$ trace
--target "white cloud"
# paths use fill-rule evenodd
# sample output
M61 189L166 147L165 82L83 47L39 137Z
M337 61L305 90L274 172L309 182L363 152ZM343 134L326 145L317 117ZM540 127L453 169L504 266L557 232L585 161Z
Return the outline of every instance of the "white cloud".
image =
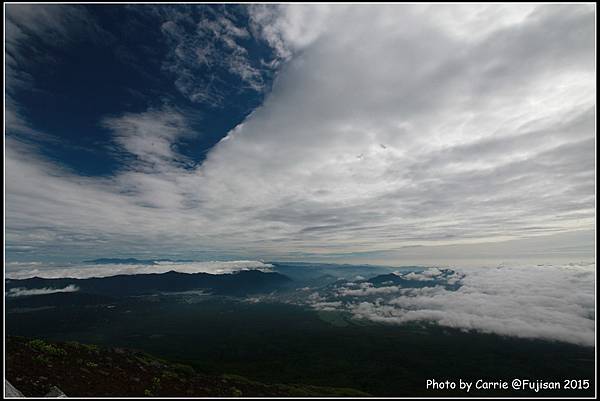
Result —
M401 291L401 287L391 286L374 287L371 283L366 282L358 285L358 288L342 288L338 289L337 294L340 296L362 297L383 294L397 293Z
M176 271L182 273L191 273L228 274L245 270L257 270L265 272L271 272L273 266L267 263L256 261L239 260L237 261L178 262L161 261L154 264L113 264L109 263L101 264L74 264L66 265L62 264L18 263L9 263L5 271L5 276L11 279L21 279L33 277L54 278L61 278L65 277L76 278L106 277L116 275L163 273L171 271Z
M588 9L541 7L518 23L499 27L476 40L463 40L447 33L434 9L427 13L407 6L357 6L334 11L318 40L308 45L283 68L267 102L211 151L201 170L209 179L205 200L223 199L221 207L238 212L253 211L250 219L273 222L283 233L271 239L282 242L294 237L294 247L315 247L323 241L357 251L427 242L448 243L473 239L507 239L594 226L593 170L594 112L593 14ZM562 31L565 36L549 43L547 35L560 36L555 32Z
M325 311L334 311L339 309L342 303L338 301L336 302L317 302L312 304L311 306L316 309L318 310Z
M101 124L114 132L114 139L123 149L136 156L138 160L147 164L150 169L162 168L164 164L170 164L178 161L183 163L187 160L173 150L173 144L182 137L189 136L191 131L184 116L173 110L151 110L142 113L126 114L116 117L106 118ZM146 166L138 166L138 169L142 169Z
M423 281L429 281L433 280L438 276L442 274L441 270L437 268L430 268L420 272L411 272L404 274L397 272L393 274L399 275L406 279L410 280Z
M506 266L494 268L455 268L462 276L458 290L448 290L442 285L420 288L407 288L391 285L376 288L366 284L357 290L342 289L330 294L318 294L308 303L336 302L337 297L355 296L336 309L350 311L357 318L392 324L399 324L416 321L433 322L443 326L516 337L555 340L593 347L595 340L595 264ZM369 300L362 300L367 296L377 297Z
M210 151L202 165L193 168L175 149L175 143L187 133L186 115L167 109L112 117L103 123L112 129L119 147L138 158L114 177L81 177L37 156L35 148L6 138L6 246L32 247L40 254L107 254L205 250L235 252L245 258L286 256L294 252L319 256L395 251L390 263L400 260L405 246L465 244L504 241L595 228L595 114L594 9L587 6L557 5L526 7L489 6L471 13L451 13L447 7L398 5L304 6L253 7L253 29L287 58L265 103ZM235 46L249 32L229 18L200 26L231 49L228 65L244 78L243 51ZM189 44L174 44L174 57L189 58ZM175 26L167 25L164 32L184 41Z
M295 5L260 5L251 5L250 11L251 20L253 29L257 31L263 39L267 41L281 59L289 59L294 52L301 50L309 45L325 32L328 22L334 11L340 12L344 6L320 5L311 6Z
M13 288L9 289L5 296L8 297L16 297L38 295L43 295L55 293L75 292L80 291L78 287L74 285L69 285L63 288L43 288L35 289L17 288Z

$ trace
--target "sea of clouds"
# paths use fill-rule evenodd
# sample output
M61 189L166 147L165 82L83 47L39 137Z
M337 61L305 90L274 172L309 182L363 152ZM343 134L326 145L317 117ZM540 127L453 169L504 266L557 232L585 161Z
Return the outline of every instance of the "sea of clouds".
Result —
M391 324L400 324L408 322L433 322L442 326L515 337L561 341L586 346L595 346L595 263L578 263L576 264L454 268L453 274L443 276L438 268L431 268L421 272L401 272L395 273L405 278L417 281L430 281L432 285L419 288L409 288L391 283L376 286L363 280L315 291L309 294L306 302L316 309L346 311L356 318Z
M267 272L271 271L272 265L259 261L240 260L236 261L196 261L190 262L158 261L153 264L144 263L122 264L111 263L101 264L44 264L37 262L24 263L20 262L8 263L5 272L5 277L11 279L23 279L32 277L55 278L62 278L66 277L77 278L105 277L126 274L139 274L162 273L173 271L185 273L229 274L244 270L258 270Z

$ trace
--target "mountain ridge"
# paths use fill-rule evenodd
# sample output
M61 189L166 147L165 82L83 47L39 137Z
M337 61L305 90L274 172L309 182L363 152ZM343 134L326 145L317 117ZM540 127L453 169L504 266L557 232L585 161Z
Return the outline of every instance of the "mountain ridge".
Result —
M203 289L217 295L244 295L263 292L269 292L287 287L292 281L288 276L274 272L264 272L257 270L243 270L229 274L187 273L172 271L162 273L122 274L105 277L81 278L50 278L34 277L26 279L11 279L5 282L6 290L21 288L26 290L41 289L60 289L72 285L77 287L79 292L118 296L141 295L159 292L173 292Z

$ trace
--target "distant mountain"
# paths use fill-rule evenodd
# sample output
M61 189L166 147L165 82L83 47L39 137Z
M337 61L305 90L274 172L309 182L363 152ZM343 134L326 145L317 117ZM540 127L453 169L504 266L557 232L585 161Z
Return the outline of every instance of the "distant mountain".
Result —
M409 280L395 274L391 273L390 274L380 275L365 281L372 283L376 287L384 285L391 285L391 284L405 288L419 288L433 286L438 285L437 281L425 281Z
M269 262L273 267L274 271L281 273L289 277L295 281L305 283L302 285L311 285L316 283L325 284L341 279L351 280L358 276L367 278L382 274L390 273L392 269L388 267L372 265L348 265L342 264L320 263L288 262Z
M407 275L399 275L395 273L380 275L364 281L371 283L375 287L391 285L398 286L404 288L418 288L442 286L449 290L455 290L460 287L460 283L449 283L447 279L456 273L450 269L439 269L441 273L436 276L432 276L425 279L416 279L409 274ZM417 276L420 273L414 272Z
M226 295L243 296L248 294L269 292L287 287L291 284L291 279L279 273L269 273L256 270L247 270L230 274L184 273L172 271L159 274L149 274L119 275L106 277L81 279L73 278L43 278L37 277L19 280L9 280L5 281L6 292L13 288L38 289L58 289L73 285L77 287L80 293L100 294L110 296L125 296L151 294L159 292L176 292L196 290L204 290L219 295Z

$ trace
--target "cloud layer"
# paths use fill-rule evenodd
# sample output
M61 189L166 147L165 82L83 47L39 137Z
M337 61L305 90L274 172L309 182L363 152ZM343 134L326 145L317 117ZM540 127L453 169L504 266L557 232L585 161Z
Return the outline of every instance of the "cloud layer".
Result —
M198 27L221 42L228 68L249 86L261 84L252 66L244 64L243 51L236 47L249 33L259 36L279 54L279 74L265 102L209 152L202 166L193 166L178 152L176 145L189 129L185 113L167 107L109 117L99 123L112 130L117 146L132 162L114 177L83 177L39 156L39 149L8 136L6 143L6 250L42 254L110 255L151 250L156 253L233 250L243 257L284 256L296 252L319 255L399 250L403 246L462 244L525 238L595 228L595 8L589 5L490 6L328 6L250 7L250 27L241 27L216 17ZM174 40L174 72L194 75L188 64L189 51L207 51L173 21L162 28ZM18 34L7 31L13 51L13 72L18 70L19 51ZM65 27L45 24L44 28L66 35Z
M435 283L431 280L440 278L440 270L432 268L421 273L407 272L398 273L402 278L419 281L431 281L431 285L416 288L390 283L375 286L369 282L347 283L331 290L323 290L310 294L308 301L315 309L345 311L349 312L356 318L391 324L400 324L410 322L433 322L443 326L509 336L561 341L588 346L595 346L595 264L572 264L568 265L506 266L495 268L463 268ZM461 286L457 289L447 288L446 284Z
M5 270L5 276L10 279L22 279L34 277L53 278L77 278L81 279L95 277L107 277L117 275L146 274L157 274L175 271L183 273L229 274L245 270L257 270L271 273L273 265L258 261L238 260L237 261L178 262L159 261L154 264L137 264L133 263L127 264L118 263L86 264L81 263L68 265L58 264L26 263L17 262L9 263Z
M63 288L49 288L51 287L35 289L17 288L12 288L4 295L7 297L19 297L23 296L44 295L55 293L75 292L80 291L78 287L74 285L69 285Z

